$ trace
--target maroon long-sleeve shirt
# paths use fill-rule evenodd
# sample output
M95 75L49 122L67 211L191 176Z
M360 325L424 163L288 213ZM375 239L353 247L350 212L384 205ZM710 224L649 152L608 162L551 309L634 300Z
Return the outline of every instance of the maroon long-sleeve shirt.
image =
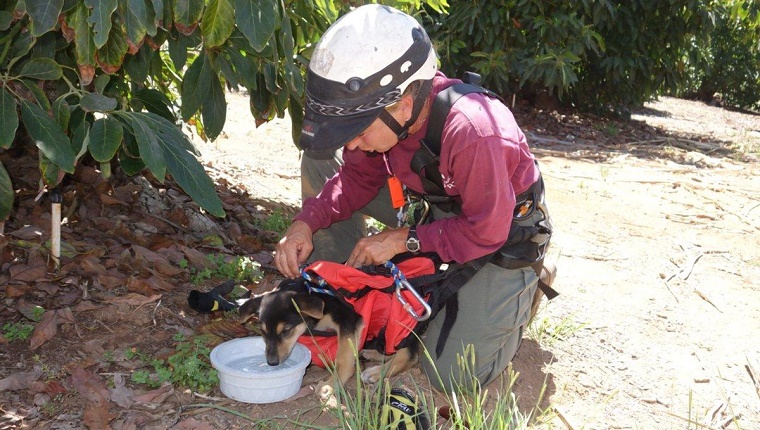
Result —
M465 262L496 251L507 240L517 195L526 190L538 179L539 174L523 133L518 126L510 110L498 100L476 93L463 96L450 110L444 126L441 140L440 169L446 193L461 198L461 214L417 227L422 252L435 252L445 261ZM398 143L386 153L371 155L360 150L344 151L344 165L333 178L328 181L319 195L304 201L302 212L295 218L305 222L314 231L328 227L331 223L348 218L373 199L392 173L408 188L420 193L424 191L419 177L410 167L411 158L419 148L428 126L426 119L421 129ZM431 100L440 90L460 81L448 78L439 72L434 78Z

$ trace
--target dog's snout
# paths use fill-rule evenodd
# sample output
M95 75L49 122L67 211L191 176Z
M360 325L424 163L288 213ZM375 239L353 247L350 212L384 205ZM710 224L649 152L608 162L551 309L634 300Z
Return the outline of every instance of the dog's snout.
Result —
M276 366L280 364L280 358L276 346L271 346L267 345L265 350L266 356L267 364L271 366Z

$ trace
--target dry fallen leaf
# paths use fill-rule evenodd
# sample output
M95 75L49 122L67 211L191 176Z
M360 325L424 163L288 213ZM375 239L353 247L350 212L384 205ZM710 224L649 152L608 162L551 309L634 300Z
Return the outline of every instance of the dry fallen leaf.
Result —
M115 387L110 389L110 400L122 407L126 409L130 408L134 402L133 400L134 392L131 388L127 387L124 377L121 373L115 373L113 379Z
M46 310L40 321L36 324L30 340L30 349L34 350L47 341L55 336L57 332L57 312L53 310Z
M190 418L179 422L173 426L173 429L180 430L213 430L212 426L206 423L199 422L193 419L194 418Z
M94 403L107 403L107 401L110 397L110 394L103 380L96 374L90 370L79 367L74 367L68 381L76 389L80 396Z
M149 297L140 294L134 293L128 293L127 295L114 297L105 300L105 301L116 304L124 304L136 306L139 306L154 302L158 300L162 297L160 294L153 295Z
M151 296L156 294L156 290L144 279L140 279L133 276L128 279L126 283L127 291L138 293L144 296Z
M11 391L27 389L38 379L43 375L41 368L36 368L31 372L20 372L9 376L3 379L0 379L0 392L7 390Z
M145 393L139 396L134 397L133 400L138 403L149 405L158 405L164 402L163 401L174 393L174 390L171 384L166 384L159 388Z
M111 430L110 421L116 417L108 411L108 405L106 401L100 401L102 402L91 403L86 406L83 415L83 421L88 428L94 430Z
M10 276L13 281L32 282L41 279L45 279L47 276L47 264L29 265L17 264L9 267Z

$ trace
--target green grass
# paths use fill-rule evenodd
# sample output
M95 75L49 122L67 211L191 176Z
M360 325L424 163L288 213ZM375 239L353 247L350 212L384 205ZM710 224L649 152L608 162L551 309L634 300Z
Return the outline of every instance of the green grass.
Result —
M459 361L461 380L455 387L455 392L446 394L445 404L435 404L435 397L432 392L423 387L403 387L416 394L417 399L416 406L418 411L427 415L432 429L505 430L516 430L527 429L534 416L541 415L537 407L527 415L520 412L517 406L517 400L511 389L518 376L509 368L503 380L495 382L490 389L483 389L473 374L474 353L472 349L467 349L464 357ZM335 394L342 408L328 410L336 424L328 426L316 426L313 420L290 420L287 427L270 427L274 428L305 428L325 430L330 429L395 430L399 428L397 423L391 422L381 413L382 407L387 401L392 386L386 378L381 378L381 382L373 386L362 384L360 377L360 363L356 361L356 377L351 380L351 387L338 387ZM440 427L437 422L438 411L441 406L449 407L450 417L447 423ZM426 359L430 359L429 354L425 351Z
M543 347L552 347L556 342L564 340L571 336L578 331L586 327L588 323L580 323L575 320L573 315L568 316L560 320L548 317L540 317L540 311L527 327L527 336L535 341Z

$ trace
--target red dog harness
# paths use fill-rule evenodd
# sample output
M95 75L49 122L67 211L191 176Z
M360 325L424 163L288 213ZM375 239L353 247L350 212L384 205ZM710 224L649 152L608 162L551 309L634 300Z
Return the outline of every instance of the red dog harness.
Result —
M399 344L410 335L419 321L415 316L423 315L426 311L417 294L411 290L397 287L398 277L391 274L371 274L339 263L320 261L311 264L303 270L304 278L310 283L319 282L319 289L344 300L363 318L364 328L359 339L358 351L362 349L366 343L375 341L384 346L384 354L389 355L395 353ZM337 353L338 341L336 336L317 336L306 333L299 338L298 342L309 348L312 354L312 363L323 368L334 362ZM425 257L413 257L398 264L396 273L400 272L410 278L433 274L437 271L433 261Z

